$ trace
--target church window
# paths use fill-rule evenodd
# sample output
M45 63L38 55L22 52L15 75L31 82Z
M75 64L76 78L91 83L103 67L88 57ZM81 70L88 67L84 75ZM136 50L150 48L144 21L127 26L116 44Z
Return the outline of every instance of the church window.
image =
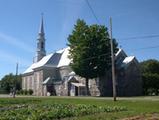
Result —
M41 47L43 50L44 46L44 42L41 42Z
M40 48L40 43L37 44L38 48Z

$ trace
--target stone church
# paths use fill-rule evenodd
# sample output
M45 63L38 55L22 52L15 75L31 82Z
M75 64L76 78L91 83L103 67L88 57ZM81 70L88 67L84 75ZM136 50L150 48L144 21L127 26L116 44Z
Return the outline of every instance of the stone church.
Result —
M53 53L46 55L45 44L45 35L44 31L43 18L41 20L40 27L37 40L37 45L36 56L34 61L32 65L26 69L22 75L22 89L26 89L27 90L32 89L33 91L33 95L40 96L44 96L48 95L49 92L50 95L65 96L83 96L86 94L85 79L78 76L72 70L69 65L71 61L68 57L69 53L69 47L56 51ZM137 60L134 56L127 56L125 52L121 49L119 49L119 50L115 55L116 75L116 79L117 95L120 96L134 96L141 95L142 93L142 84L139 67L139 64ZM110 76L104 77L99 80L99 78L89 80L89 91L92 97L93 96L112 96L112 89L111 74L109 70L109 72Z

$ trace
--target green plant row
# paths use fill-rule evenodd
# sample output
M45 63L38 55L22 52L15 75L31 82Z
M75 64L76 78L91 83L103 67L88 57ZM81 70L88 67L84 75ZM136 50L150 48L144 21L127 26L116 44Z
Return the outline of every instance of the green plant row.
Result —
M34 104L34 105L39 103L42 101L38 99L15 99L9 98L7 99L0 99L0 110L5 109L11 109L15 108L19 106L24 106Z
M22 89L18 91L17 90L16 94L21 95L32 95L33 94L33 90L31 89L28 90L24 89L25 90Z
M124 107L114 106L115 107L101 106L91 105L79 104L73 105L75 104L60 104L55 103L51 104L43 104L27 105L17 106L11 107L7 109L0 109L1 116L0 120L25 120L23 119L32 120L49 120L65 118L70 117L80 116L94 114L104 112L115 112L124 111L128 110Z

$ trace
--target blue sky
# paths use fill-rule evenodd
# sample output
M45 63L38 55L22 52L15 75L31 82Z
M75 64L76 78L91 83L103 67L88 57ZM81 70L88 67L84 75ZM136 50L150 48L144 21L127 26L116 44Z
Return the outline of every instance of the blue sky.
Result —
M0 78L9 73L15 73L16 63L19 62L19 73L23 72L32 62L36 49L36 42L42 11L44 14L44 25L46 40L46 49L47 53L66 47L67 39L68 36L71 32L75 23L78 18L84 19L88 24L94 24L98 23L93 15L90 10L85 0L0 0ZM116 38L120 46L125 50L128 55L135 55L139 61L141 61L152 58L155 59L159 59L158 51L159 47L154 48L150 49L139 49L141 48L145 48L153 46L159 46L159 37L148 38L140 39L123 39L125 38L141 36L154 35L159 35L159 13L158 15L159 7L159 0L88 0L92 7L101 24L109 27L109 17L111 16L113 20L113 37Z

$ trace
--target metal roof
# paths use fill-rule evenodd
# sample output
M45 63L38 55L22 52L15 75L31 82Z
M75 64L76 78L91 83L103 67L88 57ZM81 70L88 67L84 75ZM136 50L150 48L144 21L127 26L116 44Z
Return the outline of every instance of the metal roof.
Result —
M68 57L69 53L69 47L56 51L55 53L52 53L44 57L39 61L35 63L33 63L30 67L26 69L23 73L24 74L28 73L33 72L33 70L40 67L45 67L43 66L48 67L48 66L51 67L58 67L67 66L69 65L71 61Z

